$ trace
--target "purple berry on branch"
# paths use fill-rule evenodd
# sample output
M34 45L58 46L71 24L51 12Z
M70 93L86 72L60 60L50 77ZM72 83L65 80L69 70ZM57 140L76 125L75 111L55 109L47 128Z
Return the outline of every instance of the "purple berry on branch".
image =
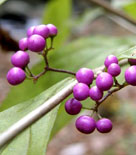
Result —
M74 86L73 90L73 94L75 98L75 99L80 100L78 101L84 100L89 97L89 88L86 84L82 83L78 83Z
M11 63L16 67L18 67L22 68L26 67L26 66L29 62L30 61L30 57L29 57L28 53L20 50L21 51L18 51L12 55L11 59Z
M8 82L12 85L17 85L21 83L25 80L26 76L24 70L20 69L22 68L16 67L14 67L10 69L7 74L7 78Z
M78 82L84 83L88 85L92 84L92 82L94 78L94 74L92 70L87 68L82 68L78 70L76 74L76 78Z
M119 65L115 63L113 63L109 65L108 69L108 73L114 77L118 76L121 72L121 69Z
M100 100L103 96L103 92L96 86L94 86L90 89L89 94L89 95L92 100L96 101Z
M88 134L92 133L95 129L96 128L96 124L95 120L91 117L86 115L82 115L84 116L81 116L77 119L75 124L77 129L79 129L77 130L83 133Z
M136 65L136 59L128 59L128 63L131 65Z
M45 25L39 25L37 26L36 26L33 32L33 34L37 34L45 38L47 38L49 35L49 30L47 26Z
M27 33L27 37L31 37L29 36L33 35L34 30L36 26L30 26L32 27L28 28Z
M103 72L99 74L96 79L96 85L101 91L105 91L110 89L111 88L113 84L113 80L112 76L108 73L107 72Z
M136 86L136 65L132 66L130 66L127 70L126 68L125 75L125 79L127 83L133 86Z
M21 38L23 39L19 40L19 48L24 51L25 50L27 50L28 46L28 44L27 39L29 38Z
M34 52L41 52L45 47L46 43L45 39L41 36L36 34L33 35L28 38L28 49Z
M111 120L110 120L106 118L103 118L101 119L96 122L96 126L97 130L101 133L107 133L111 131L112 129L112 124Z
M53 37L57 35L58 31L55 25L51 24L48 24L47 26L49 30L49 37Z
M79 113L81 111L82 105L79 101L73 98L72 98L68 100L67 100L65 104L65 109L67 113L71 115L75 115Z
M108 68L110 64L114 63L118 64L118 60L116 56L112 55L108 55L110 56L107 56L104 62L105 67Z

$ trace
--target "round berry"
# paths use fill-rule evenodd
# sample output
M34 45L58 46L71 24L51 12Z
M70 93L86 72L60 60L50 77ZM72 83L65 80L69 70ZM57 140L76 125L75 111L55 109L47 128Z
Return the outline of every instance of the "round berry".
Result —
M136 65L136 59L128 59L128 63L131 65Z
M14 66L22 68L26 67L26 66L29 62L30 61L30 57L29 57L28 53L20 50L21 51L18 51L12 55L11 60L11 61Z
M31 36L28 38L28 49L34 52L40 52L45 48L46 42L44 38L41 36L36 34Z
M66 101L65 105L65 109L68 114L73 115L77 114L81 111L82 105L79 101L73 98L69 99L68 101Z
M84 116L81 116L77 119L75 124L77 129L81 132L86 134L90 134L91 133L95 130L96 126L96 122L95 121L92 117L86 115L82 115Z
M45 25L39 25L37 26L36 26L33 32L33 34L37 34L45 38L47 38L49 35L49 30L47 26Z
M29 36L33 35L33 32L36 26L31 26L27 31L27 37L31 37Z
M119 75L121 73L121 69L119 65L115 63L113 63L109 65L108 69L108 73L114 77Z
M79 82L84 83L88 85L91 84L94 78L94 74L92 70L87 68L82 68L78 70L76 74L76 78L78 81Z
M82 83L79 83L75 85L73 89L73 94L76 99L80 101L83 100L85 100L89 95L89 88L86 84Z
M91 99L96 101L100 100L103 96L103 92L96 86L94 86L90 89L89 94L89 95Z
M125 75L125 79L127 83L131 85L136 86L136 65L132 66L130 66L127 70L126 68Z
M52 24L48 24L47 26L49 30L49 37L52 37L57 35L58 31L55 25Z
M19 48L22 50L27 50L28 46L27 38L22 38L19 42Z
M113 78L112 77L109 73L103 72L99 74L96 79L96 85L101 91L105 91L110 89L111 88L113 84Z
M99 120L96 122L96 127L99 132L103 133L107 133L111 131L112 129L112 123L109 119L105 118L103 118Z
M7 74L7 78L8 82L12 85L17 85L21 83L25 80L26 76L25 73L21 68L17 67L14 67L10 69Z
M113 63L114 63L118 64L118 60L116 56L112 55L108 55L110 56L107 56L104 63L105 67L109 68L108 67L109 65Z

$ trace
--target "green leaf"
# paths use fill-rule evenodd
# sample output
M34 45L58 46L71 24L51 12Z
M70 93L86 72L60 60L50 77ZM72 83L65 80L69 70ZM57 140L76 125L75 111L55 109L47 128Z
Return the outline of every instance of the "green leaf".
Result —
M128 4L123 7L126 13L127 12L132 18L136 19L136 2L134 1Z
M56 117L59 106L55 108L50 112L28 128L21 133L11 141L0 149L0 154L3 155L20 155L18 154L25 155L45 155L45 150L46 150L51 131ZM0 130L0 134L13 124L19 120L24 116L44 103L50 98L58 92L70 84L74 79L70 78L68 78L58 83L52 87L42 93L36 97L26 102L19 104L8 109L0 113L0 123L1 125Z
M120 53L118 56L119 61L125 59L131 58L135 59L136 57L136 46L133 47Z
M56 38L55 37L54 47L57 48L61 46L67 38L69 36L70 32L69 17L70 19L72 8L72 0L51 0L47 5L46 9L45 7L45 12L43 18L43 23L46 24L51 23L55 25L58 29L58 34Z

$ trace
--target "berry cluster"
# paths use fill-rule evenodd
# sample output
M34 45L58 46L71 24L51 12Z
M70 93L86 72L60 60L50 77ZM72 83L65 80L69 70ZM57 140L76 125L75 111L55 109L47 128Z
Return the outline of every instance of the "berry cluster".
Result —
M103 98L104 91L109 91L112 87L115 82L116 87L117 86L120 86L115 77L119 75L121 73L121 69L118 63L118 61L117 57L113 55L108 55L110 56L107 56L104 63L105 67L105 70L97 75L95 79L94 73L91 69L87 68L82 68L78 70L76 74L76 78L78 82L74 87L73 90L73 94L74 98L68 100L65 104L65 109L68 114L73 115L77 114L82 110L80 109L84 108L80 102L88 98L89 97L96 102L96 107L89 110L93 110L93 113L96 112L100 119L100 115L98 113L98 107L103 100L104 96ZM98 131L102 133L106 133L110 132L112 128L112 124L110 120L106 118L102 118L96 122L95 121L93 117L86 115L85 115L78 117L75 124L77 129L81 132L87 134L92 133L96 127ZM95 85L93 86L90 85L94 82L92 81L95 80Z
M22 38L19 42L19 46L20 50L16 52L16 53L12 55L11 59L11 63L12 63L14 67L9 70L7 74L7 78L8 82L12 85L17 85L21 83L25 80L26 76L26 74L29 74L33 77L28 67L28 63L30 62L30 58L28 52L27 54L26 50L29 50L33 52L37 52L37 53L42 55L45 56L45 52L49 51L49 49L45 50L46 46L46 41L49 37L51 40L51 48L52 46L53 39L57 34L57 29L53 24L49 24L47 25L42 25L34 26L30 27L27 31L27 36L26 38Z

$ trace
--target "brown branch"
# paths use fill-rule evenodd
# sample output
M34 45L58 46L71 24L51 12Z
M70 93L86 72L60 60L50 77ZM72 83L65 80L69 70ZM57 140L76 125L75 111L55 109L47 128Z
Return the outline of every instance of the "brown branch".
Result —
M108 12L116 15L126 20L135 25L136 25L136 20L135 20L123 12L119 10L113 8L110 4L110 3L107 2L103 0L88 0L89 2L99 6L106 10Z
M125 82L123 84L118 86L118 87L108 91L108 92L102 99L97 102L96 103L95 107L93 108L90 109L96 112L98 111L98 107L110 96L114 93L127 86L129 85Z
M19 50L18 43L14 38L13 40L13 38L9 33L9 32L0 27L0 45L3 51L15 51Z
M75 75L77 74L71 71L60 69L58 69L49 67L48 66L47 71L52 71L56 72L65 73L73 75Z

